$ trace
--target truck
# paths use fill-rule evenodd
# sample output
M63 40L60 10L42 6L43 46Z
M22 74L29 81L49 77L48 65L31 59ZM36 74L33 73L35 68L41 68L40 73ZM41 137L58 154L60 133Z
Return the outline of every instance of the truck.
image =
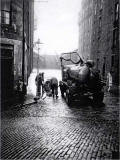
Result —
M74 100L79 100L84 97L92 97L94 103L102 103L104 98L104 86L105 84L102 79L100 73L100 71L94 68L94 61L92 60L87 60L86 62L81 58L77 52L71 52L69 53L65 53L61 54L60 60L61 64L62 79L59 84L62 97L65 97L66 101L68 105L71 105Z

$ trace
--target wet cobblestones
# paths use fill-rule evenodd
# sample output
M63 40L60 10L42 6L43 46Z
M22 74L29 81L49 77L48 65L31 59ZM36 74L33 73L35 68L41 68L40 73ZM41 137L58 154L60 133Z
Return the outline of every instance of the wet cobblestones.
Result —
M1 159L27 159L31 160L35 159L37 160L41 159L50 160L60 160L64 159L75 160L105 160L118 159L118 156L117 156L119 148L119 134L118 130L119 126L119 106L118 99L115 97L105 96L105 106L100 107L96 106L76 104L70 107L66 105L65 101L61 97L57 100L47 97L45 100L33 105L21 107L6 111L2 114L1 141L2 145L1 150Z

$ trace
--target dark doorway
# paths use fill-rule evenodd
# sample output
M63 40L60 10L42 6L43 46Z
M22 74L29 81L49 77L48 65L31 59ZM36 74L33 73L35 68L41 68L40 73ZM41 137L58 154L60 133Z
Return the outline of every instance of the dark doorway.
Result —
M14 49L13 45L11 45L1 44L1 97L2 102L7 101L11 96L12 98L13 92L14 82L14 78L13 63L14 58L13 53Z

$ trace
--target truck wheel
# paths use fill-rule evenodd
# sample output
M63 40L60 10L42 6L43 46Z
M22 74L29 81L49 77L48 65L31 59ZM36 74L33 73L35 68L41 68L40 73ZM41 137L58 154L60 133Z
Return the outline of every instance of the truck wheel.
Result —
M61 89L61 96L64 97L64 91L65 90Z
M65 87L62 82L59 86L60 86L61 96L64 97Z
M94 103L102 103L104 98L104 92L97 92L99 93L94 93L93 98Z
M64 97L64 92L61 92L61 96Z
M71 105L72 100L71 102L71 97L69 91L70 90L66 90L66 101L68 105Z

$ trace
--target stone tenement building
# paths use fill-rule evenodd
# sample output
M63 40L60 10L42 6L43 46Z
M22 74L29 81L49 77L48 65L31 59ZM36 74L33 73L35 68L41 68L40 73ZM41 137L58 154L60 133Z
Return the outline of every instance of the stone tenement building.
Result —
M32 69L33 59L33 35L34 15L34 5L33 0L2 0L1 3L0 17L1 29L1 41L0 45L1 55L1 87L2 91L1 91L3 99L7 99L15 91L19 88L18 83L19 80L23 80L25 81L23 82L27 84L28 78L30 74ZM24 75L24 79L23 78Z
M108 74L111 70L111 74L113 79L113 85L117 85L118 87L119 81L119 31L119 1L117 0L82 0L81 5L81 10L79 16L79 53L82 58L86 61L88 59L93 59L95 62L96 68L99 69L104 79L106 79Z
M79 42L78 51L82 59L85 60L90 59L91 53L91 43L92 29L93 13L92 15L93 9L93 4L91 0L83 0L82 3L81 12L80 10L79 19Z

